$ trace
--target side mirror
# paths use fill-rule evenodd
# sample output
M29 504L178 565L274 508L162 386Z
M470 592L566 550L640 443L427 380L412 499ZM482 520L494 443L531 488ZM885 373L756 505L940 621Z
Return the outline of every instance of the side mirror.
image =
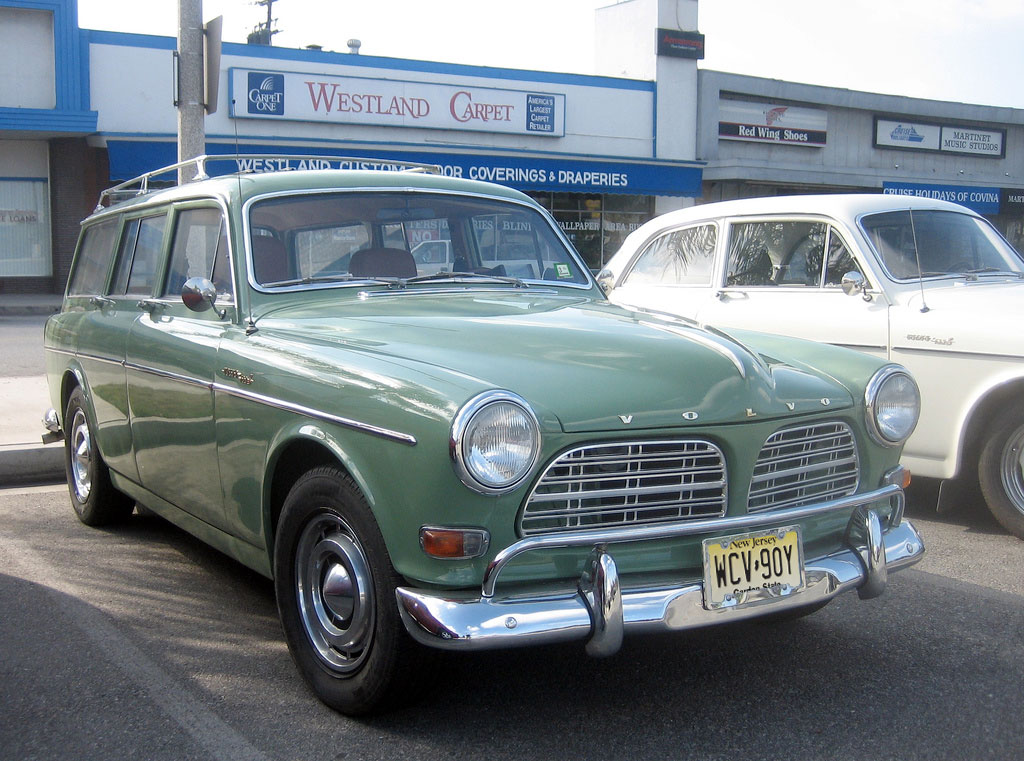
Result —
M603 269L597 274L596 279L598 284L602 291L607 295L611 293L614 283L614 275L609 269Z
M860 272L852 271L844 274L841 279L841 288L846 295L850 296L861 294L865 301L870 301L871 297L868 293L868 288L866 279Z
M201 277L188 278L182 287L181 298L187 308L195 312L204 312L210 309L214 308L217 296L217 289L209 279ZM221 310L218 315L222 318L226 315L226 310Z

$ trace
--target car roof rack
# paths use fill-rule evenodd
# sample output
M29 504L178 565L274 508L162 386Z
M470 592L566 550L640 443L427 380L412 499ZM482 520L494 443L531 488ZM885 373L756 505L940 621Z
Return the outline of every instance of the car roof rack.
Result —
M154 192L163 187L150 189L150 180L192 165L195 169L194 180L203 180L211 178L206 169L206 162L242 160L291 160L343 162L347 161L381 165L379 171L392 171L440 174L442 169L437 165L381 158L328 155L250 153L246 154L205 154L150 171L101 191L94 214L112 204ZM255 173L250 169L239 169L221 176ZM276 169L261 170L257 173L281 171L293 171L289 166ZM158 182L170 182L177 186L176 176L173 181L162 180Z

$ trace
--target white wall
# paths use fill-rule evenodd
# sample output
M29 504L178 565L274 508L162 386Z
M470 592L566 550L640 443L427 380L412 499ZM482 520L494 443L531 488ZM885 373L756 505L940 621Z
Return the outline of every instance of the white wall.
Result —
M351 65L345 53L328 63L231 55L223 55L218 112L205 118L207 139L233 139L235 126L243 143L265 138L290 139L303 142L329 140L419 144L420 148L440 150L462 147L486 147L583 155L647 158L653 157L654 95L648 90L593 86L581 77L568 77L566 82L539 81L524 73L521 79L494 79L473 75L472 69L441 73ZM228 71L230 67L410 81L565 94L566 100L565 137L554 137L446 130L230 118ZM172 102L171 50L94 43L90 49L91 107L99 113L98 132L175 135L177 115Z
M54 41L53 17L52 12L6 7L0 7L0 107L17 108L52 109L56 106Z
M656 32L658 28L685 31L697 31L697 0L627 0L596 10L595 53L596 71L607 76L620 76L655 81L657 86L656 158L691 161L696 158L697 122L697 61L657 55Z

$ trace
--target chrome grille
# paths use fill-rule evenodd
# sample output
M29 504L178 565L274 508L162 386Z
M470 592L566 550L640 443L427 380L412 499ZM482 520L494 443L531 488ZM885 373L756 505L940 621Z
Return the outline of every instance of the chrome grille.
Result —
M753 473L748 500L748 512L795 507L845 496L855 493L859 482L859 462L854 436L849 426L841 422L829 422L781 429L769 437L760 452Z
M725 459L720 449L709 442L701 440L670 440L588 445L565 452L547 468L528 499L519 521L519 529L522 536L584 529L640 525L724 515L727 495Z

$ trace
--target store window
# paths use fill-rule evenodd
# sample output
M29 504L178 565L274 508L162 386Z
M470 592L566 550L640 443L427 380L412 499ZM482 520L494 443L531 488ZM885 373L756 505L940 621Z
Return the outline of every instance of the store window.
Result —
M52 274L52 259L51 255L48 181L43 178L14 178L0 179L0 277L17 277L48 276Z
M649 196L558 193L531 193L532 198L549 210L567 237L579 252L590 269L596 273L614 255L627 235L654 216L654 198Z

